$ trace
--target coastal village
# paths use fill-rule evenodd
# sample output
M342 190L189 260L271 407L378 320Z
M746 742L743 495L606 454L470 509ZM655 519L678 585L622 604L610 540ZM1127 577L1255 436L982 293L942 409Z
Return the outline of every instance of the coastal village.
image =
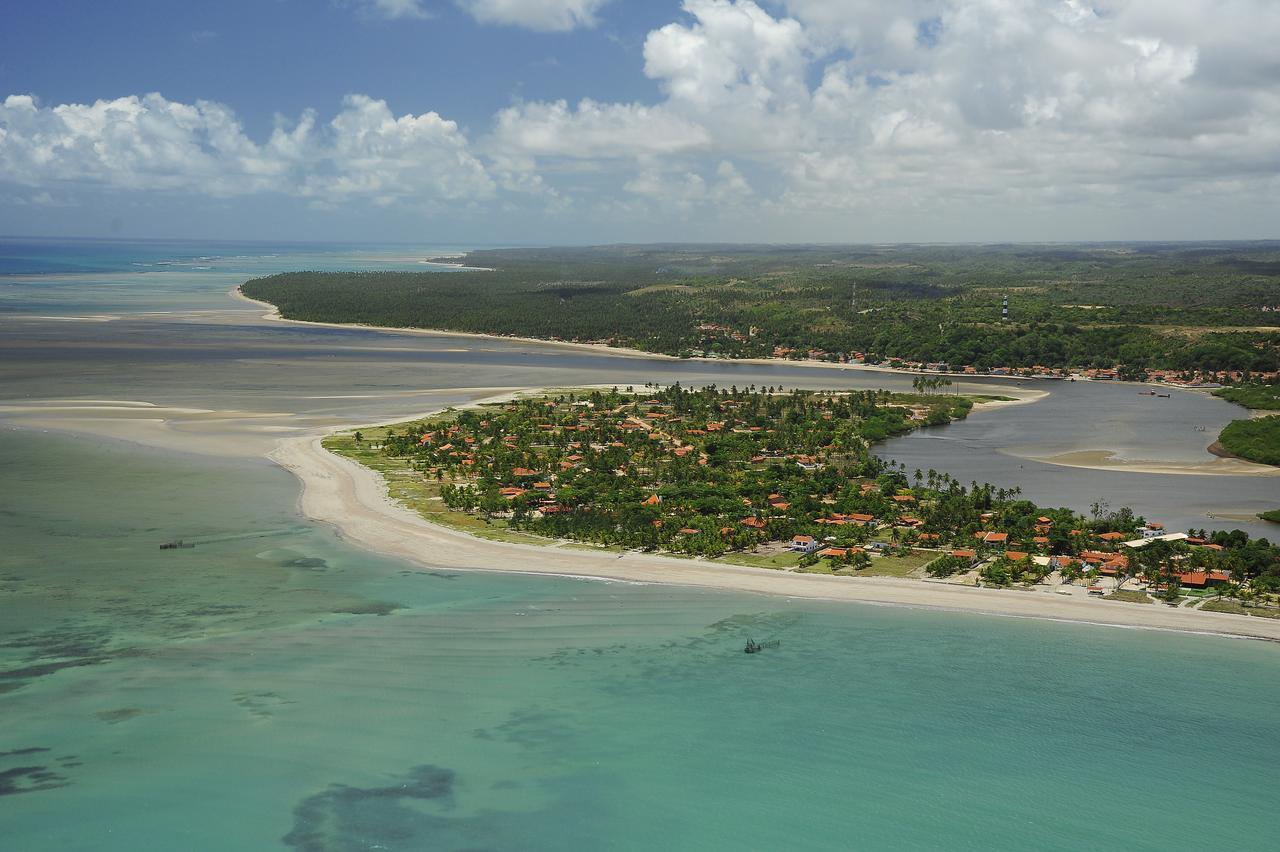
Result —
M1132 380L1149 382L1187 389L1213 389L1232 384L1250 381L1272 383L1280 380L1280 371L1265 371L1219 370L1215 371L1156 369L1133 370L1119 364L1106 367L1051 367L1042 365L1020 366L998 365L983 369L972 364L956 365L944 362L930 362L883 357L870 351L832 352L819 348L796 348L778 345L773 348L770 356L776 359L818 361L859 366L882 366L897 370L968 377L984 376L1103 381ZM690 350L688 354L694 357L716 357L715 342L720 339L741 344L756 336L758 330L752 326L744 332L723 324L704 322L696 326L706 347L702 349ZM612 344L611 340L597 342Z
M865 391L815 393L767 388L685 390L678 385L635 392L588 390L448 412L431 420L358 435L330 448L404 464L449 512L479 524L541 539L686 556L791 571L855 577L892 576L966 585L1033 588L1143 603L1162 602L1256 615L1280 614L1271 601L1280 588L1280 548L1234 533L1166 530L1160 523L1099 506L1089 518L1067 509L1038 507L1011 489L956 481L940 471L907 471L870 451L878 440L966 416L976 400L950 394Z

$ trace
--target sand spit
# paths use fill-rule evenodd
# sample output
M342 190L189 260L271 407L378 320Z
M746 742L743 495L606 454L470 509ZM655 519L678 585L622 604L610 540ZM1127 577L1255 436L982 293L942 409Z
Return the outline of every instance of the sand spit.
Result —
M1127 628L1168 630L1280 641L1280 621L1151 605L1146 606L1037 591L981 589L938 583L888 578L849 578L812 574L794 574L741 566L636 553L617 553L493 542L435 525L391 500L378 473L324 450L320 435L283 439L271 454L273 460L296 475L303 483L299 506L305 516L334 526L346 540L376 552L432 568L496 571L688 586L787 597L888 605L1093 624Z
M1105 450L1085 450L1050 456L1028 456L1030 460L1048 464L1107 471L1111 470L1135 473L1190 475L1267 476L1280 476L1280 468L1255 463L1234 457L1218 457L1202 462L1183 462L1128 460L1116 458L1115 453Z

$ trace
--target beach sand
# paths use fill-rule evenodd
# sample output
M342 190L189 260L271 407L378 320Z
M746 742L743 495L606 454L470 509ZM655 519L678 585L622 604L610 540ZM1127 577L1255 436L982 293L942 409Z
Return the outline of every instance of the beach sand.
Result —
M282 439L270 457L301 480L300 510L307 517L333 525L347 541L367 549L428 567L577 577L636 583L682 585L786 597L843 601L1096 624L1127 628L1181 631L1280 641L1280 620L1093 599L1077 594L1055 594L1046 587L1035 591L969 588L945 583L889 578L848 578L814 574L797 574L695 560L636 553L616 553L487 541L433 524L390 499L378 473L324 450L320 435Z
M1280 476L1280 468L1255 463L1234 457L1212 457L1203 462L1184 463L1154 460L1150 461L1117 459L1112 451L1098 449L1079 451L1050 456L1024 456L1030 460L1050 464L1099 470L1114 470L1137 473L1196 475L1261 476Z

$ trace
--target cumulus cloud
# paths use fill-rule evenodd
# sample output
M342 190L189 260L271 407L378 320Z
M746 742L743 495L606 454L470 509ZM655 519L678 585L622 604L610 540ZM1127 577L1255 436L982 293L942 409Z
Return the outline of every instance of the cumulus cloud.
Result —
M785 0L776 14L749 0L684 0L685 19L655 29L644 43L644 72L658 83L666 99L649 105L596 103L577 113L555 104L528 104L500 115L495 135L509 141L539 131L526 151L544 158L667 153L666 164L637 163L638 173L620 176L627 192L688 202L699 186L690 156L747 160L775 175L774 209L859 209L888 204L911 210L925 198L1028 204L1115 195L1118 187L1155 193L1210 191L1244 175L1275 181L1280 128L1280 66L1269 46L1280 40L1280 6L1267 0L1190 1L1173 5L1153 0L948 0ZM659 152L653 141L697 140ZM657 117L680 135L658 130Z
M220 104L202 101L187 105L152 94L42 108L31 95L8 96L0 107L0 180L32 186L80 183L132 190L177 190L223 197L270 191L329 201L350 197L460 200L491 195L494 185L483 164L468 151L468 142L455 123L433 113L395 117L385 102L361 95L347 97L342 110L323 127L311 111L292 124L280 120L269 138L259 144L247 136L232 110Z
M684 118L661 106L649 107L636 104L602 104L585 98L573 108L565 101L528 103L510 107L499 112L496 118L492 146L501 152L580 159L608 159L687 152L706 147L710 141L708 133L698 123Z
M481 23L515 26L543 32L564 32L580 27L592 27L597 23L596 14L608 0L456 0L459 6Z
M396 117L382 101L356 96L327 124L310 112L260 141L249 140L231 110L215 103L179 104L155 95L45 108L24 96L10 97L0 111L0 179L39 188L80 181L143 189L181 188L222 195L271 190L318 198L495 198L501 205L539 203L574 216L595 209L626 218L666 210L741 213L788 226L805 213L818 222L951 217L981 208L992 222L1017 222L1024 211L1066 208L1150 211L1172 206L1274 199L1280 188L1280 89L1280 5L1272 0L868 0L685 0L678 18L647 34L642 67L659 94L645 102L527 100L498 111L487 134L471 143L455 124L433 113ZM458 0L480 20L551 30L590 25L602 3L585 0Z

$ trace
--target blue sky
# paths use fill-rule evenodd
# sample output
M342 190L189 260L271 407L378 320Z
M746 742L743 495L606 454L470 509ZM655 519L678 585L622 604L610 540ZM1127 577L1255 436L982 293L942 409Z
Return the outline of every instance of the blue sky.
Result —
M1276 238L1280 136L1280 5L1269 0L901 0L683 0L227 0L217 3L46 1L8 5L0 15L0 233L21 234L544 243L669 240L852 241Z
M495 111L516 99L655 99L659 87L643 75L641 54L646 33L680 13L676 1L617 4L607 7L597 26L558 33L482 24L450 2L421 3L431 16L390 18L360 4L319 0L219 0L215 2L41 0L37 3L12 4L0 29L0 78L7 93L36 93L47 103L91 102L97 99L158 91L175 101L217 100L234 106L252 136L269 132L274 113L295 115L307 108L335 111L346 93L370 93L389 101L397 113L436 111L475 129L485 128Z

